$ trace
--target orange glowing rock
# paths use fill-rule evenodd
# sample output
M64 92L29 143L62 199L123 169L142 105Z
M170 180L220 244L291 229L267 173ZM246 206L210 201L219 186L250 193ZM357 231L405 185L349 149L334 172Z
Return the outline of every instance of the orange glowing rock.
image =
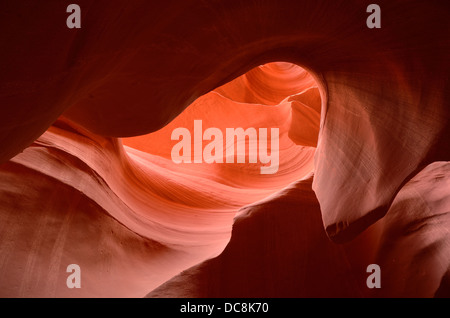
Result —
M70 29L65 24L67 3L48 1L36 3L9 1L0 5L0 42L5 44L0 51L0 260L1 297L123 297L151 295L300 296L448 296L449 238L445 211L449 211L447 162L450 157L449 61L450 47L448 9L446 2L404 1L402 5L386 0L376 1L383 12L381 28L368 28L365 1L206 1L195 3L184 1L109 2L80 0L83 27ZM171 140L172 131L181 126L193 131L194 120L202 120L203 125L224 131L230 127L279 129L279 168L275 174L260 174L261 163L221 163L175 164L170 154L177 141ZM366 265L378 262L386 280L380 290L369 290L365 284ZM82 289L66 287L67 264L78 264L82 272ZM225 266L226 281L211 292L210 283ZM274 239L260 243L266 236Z

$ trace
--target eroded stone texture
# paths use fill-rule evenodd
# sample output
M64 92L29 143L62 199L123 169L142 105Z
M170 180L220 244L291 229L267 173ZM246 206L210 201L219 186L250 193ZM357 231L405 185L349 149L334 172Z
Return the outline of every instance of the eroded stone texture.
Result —
M79 1L83 20L81 29L66 28L66 3L59 1L9 1L0 3L0 43L6 43L0 52L0 162L2 213L0 278L4 296L109 296L112 289L119 290L115 296L143 295L184 269L220 254L230 238L233 216L242 207L267 198L282 199L282 188L313 174L312 188L318 200L313 213L314 225L304 230L331 249L315 257L316 268L333 259L339 265L346 249L326 243L316 224L320 215L324 231L334 242L365 242L367 249L379 250L379 256L366 258L388 267L385 295L444 295L449 261L444 257L447 244L445 220L448 192L446 163L449 159L449 36L448 4L442 1L377 1L382 10L382 29L369 29L365 26L367 1L202 1L121 1L112 6L108 1ZM235 164L225 165L175 165L170 159L170 132L177 126L189 127L199 116L208 125L221 128L239 125L280 128L280 170L273 176L260 176L257 166ZM64 263L89 260L95 250L99 263L83 263L88 271L85 283L98 285L72 294L65 289ZM291 212L304 205L303 195L291 195L287 210ZM375 222L374 236L380 235L380 245L359 235ZM360 288L339 284L347 296L353 289L358 296ZM399 247L416 243L417 238L425 238L416 250ZM108 241L104 249L94 249L91 242ZM338 266L336 277L345 272L360 269ZM132 242L133 248L120 247L120 239ZM79 237L83 237L81 249L72 249ZM412 231L403 223L424 225ZM111 282L120 272L122 280ZM40 289L45 276L49 282ZM158 259L161 250L168 254Z

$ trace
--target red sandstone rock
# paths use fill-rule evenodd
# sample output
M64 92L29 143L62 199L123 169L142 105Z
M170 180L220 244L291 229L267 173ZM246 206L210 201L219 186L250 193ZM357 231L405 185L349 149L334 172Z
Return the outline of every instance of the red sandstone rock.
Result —
M371 247L376 244L379 230L375 228L368 231L352 242L344 245L332 243L327 237L322 225L320 214L320 208L314 193L311 188L312 177L293 184L270 199L244 207L235 219L231 240L221 255L184 271L150 293L147 297L259 297L363 297L367 295L366 278L366 267L374 258L374 251Z
M285 102L275 107L263 105L236 103L212 91L197 101L168 126L153 134L123 140L128 146L123 146L121 140L98 136L62 117L28 148L0 168L3 212L0 216L3 224L7 224L0 245L5 251L3 269L6 274L2 278L2 295L10 297L141 297L151 290L185 269L221 253L229 239L233 217L240 207L262 199L281 189L287 184L311 174L315 148L299 146L292 142L288 136L291 113L291 102ZM202 119L205 126L213 125L224 129L232 124L242 127L274 126L280 128L280 165L275 175L260 175L259 164L174 164L170 157L171 147L177 142L169 140L171 131L178 126L191 127L194 119ZM83 271L82 288L71 290L66 287L66 265L76 263ZM25 224L19 220L25 217L29 220ZM11 188L11 184L25 185ZM252 116L256 111L260 116Z
M434 163L449 160L449 70L448 5L440 1L377 1L382 9L382 29L369 29L365 27L366 1L272 1L256 2L228 1L193 3L182 1L117 3L81 1L82 29L65 28L66 4L56 1L34 3L11 1L0 4L0 43L6 43L0 52L0 167L1 233L0 279L3 296L142 296L180 271L221 253L229 238L235 211L273 193L273 200L285 198L279 190L315 171L312 187L317 197L322 221L329 239L379 250L378 258L354 255L354 262L378 261L387 270L385 296L445 294L448 261L444 255L448 239L445 225L433 223L448 209L445 163ZM281 132L280 170L275 176L261 177L251 165L218 165L178 166L169 161L170 146L166 141L173 127L190 124L198 116L214 127L246 125L279 127ZM337 265L330 278L360 270L340 262L347 250L326 241L318 226L317 205L307 217L315 220L305 235L328 247L323 254L314 254L315 263L302 269L320 268L326 261ZM87 271L83 289L72 293L65 288L65 264L76 258ZM359 278L345 286L336 281L329 295L362 295ZM388 212L386 218L375 224L374 232L382 238L380 245L356 236ZM305 204L303 195L289 197L289 212ZM234 250L233 245L218 263L233 264ZM220 292L231 293L239 282L231 280ZM412 233L408 230L415 221L425 225ZM296 64L307 69L312 76L284 62ZM286 288L295 295L307 295L302 291ZM308 248L299 255L321 252ZM283 288L264 289L271 295ZM134 137L124 140L125 148L117 137ZM425 245L412 246L425 237ZM302 248L310 244L298 243L295 247ZM297 240L287 234L286 240Z
M311 179L303 180L280 192L274 198L243 208L235 220L231 240L221 255L184 271L150 293L147 297L434 297L449 297L448 270L450 263L448 250L449 230L449 162L436 162L426 167L406 184L398 194L386 216L351 242L344 244L334 244L329 241L321 227L320 210L314 194L311 190ZM366 287L367 266L374 263L381 267L381 289L370 289ZM293 204L298 202L301 197L301 204Z
M448 271L450 263L450 258L448 241L450 237L449 229L450 215L449 211L450 201L450 162L435 162L426 167L411 179L399 192L386 216L382 221L383 230L375 261L384 269L383 290L375 290L374 296L393 297L433 297L438 289L442 290L438 296L450 297L448 281L442 279Z

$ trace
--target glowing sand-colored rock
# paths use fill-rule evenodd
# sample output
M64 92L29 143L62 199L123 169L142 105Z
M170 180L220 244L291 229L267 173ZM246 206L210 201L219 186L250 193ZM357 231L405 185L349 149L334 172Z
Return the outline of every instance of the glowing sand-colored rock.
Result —
M69 30L55 12L66 12L63 4L48 2L39 4L39 14L34 10L24 10L21 2L9 3L4 12L11 12L0 23L7 48L0 53L4 68L1 74L2 90L1 128L2 132L1 162L11 158L34 140L63 112L70 118L95 133L106 136L134 136L154 131L166 125L197 98L257 66L273 61L286 61L307 67L318 80L324 100L324 111L316 158L316 176L313 187L319 199L325 227L330 237L336 240L348 240L385 214L397 191L424 164L449 158L447 93L448 53L445 43L450 40L439 33L449 27L444 3L404 3L400 6L388 1L381 1L377 4L390 14L383 15L383 28L374 30L365 27L366 3L309 2L305 1L252 3L228 2L209 4L197 4L195 10L180 2L162 3L147 2L141 5L123 2L113 7L102 1L88 4L80 1L80 7L90 7L81 29ZM17 24L13 12L21 12L24 23ZM427 11L413 23L410 17L416 15ZM396 167L391 166L395 157Z
M238 0L194 3L184 1L131 3L123 1L112 6L106 1L77 1L85 13L81 29L68 29L64 23L66 3L53 1L31 4L20 1L0 3L0 43L8 43L0 51L0 144L2 219L0 275L6 296L68 295L57 286L66 279L58 270L76 254L86 260L92 256L91 241L85 238L79 250L72 250L62 241L66 230L96 242L107 236L106 248L97 250L114 256L101 258L86 279L99 284L82 295L106 295L114 289L125 295L142 295L178 271L220 253L229 238L233 214L244 205L260 200L314 171L312 186L319 202L321 218L328 237L337 242L350 241L390 210L396 215L408 214L407 198L417 199L408 182L427 166L450 159L449 91L448 76L449 65L448 8L446 2L377 1L384 13L381 29L368 29L365 25L367 3L343 1L270 1L246 3ZM280 126L281 171L269 178L260 177L257 166L218 165L179 167L169 160L171 146L165 137L181 122L185 127L197 117L193 105L204 102L203 120L215 127L235 127L246 124L258 127ZM87 216L80 215L79 226L70 227L71 213L56 211L65 206L76 212L78 199L85 214L91 200L97 224L104 224L102 231L85 236L97 226L82 228ZM440 229L429 232L422 230L417 234L426 236L439 252L422 258L426 271L432 270L448 242ZM169 251L167 258L150 258L138 247L151 241L167 244L171 250L188 251L186 259ZM438 184L429 181L420 193L433 212L449 209L436 203L447 202L444 194L435 189ZM401 220L385 218L385 247L417 238L402 238ZM425 287L418 278L424 296L445 288L446 258ZM133 248L119 248L120 240L106 234L111 227L134 244ZM385 295L400 295L409 287L394 280ZM416 252L410 249L402 254L402 265L410 263ZM133 272L121 263L128 258L143 271ZM110 276L125 272L123 280L111 284ZM73 123L52 125L62 114ZM124 142L137 149L122 146L117 137L134 137ZM146 276L146 262L158 277ZM39 292L44 275L50 282ZM310 71L308 76L302 69L284 63L294 63ZM394 278L399 268L393 267L390 275ZM265 116L254 114L266 107ZM230 109L230 116L224 116L222 109ZM117 220L105 219L101 211ZM436 202L436 190L443 197ZM153 137L140 136L157 131ZM301 206L301 195L294 205ZM317 150L303 146L317 146Z

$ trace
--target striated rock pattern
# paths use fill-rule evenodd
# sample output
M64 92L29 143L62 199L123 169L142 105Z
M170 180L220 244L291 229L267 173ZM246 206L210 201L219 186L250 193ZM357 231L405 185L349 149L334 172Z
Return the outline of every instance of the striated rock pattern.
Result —
M65 26L67 2L5 1L0 4L0 68L0 296L7 297L234 297L449 297L449 233L450 83L449 5L444 1L376 1L382 9L382 28L373 30L366 27L368 1L194 1L121 1L114 5L106 1L79 0L82 11L82 29L70 29ZM224 131L230 127L279 129L279 168L275 174L260 174L261 163L173 163L171 132L181 126L193 132L195 120L201 120L204 129L212 126ZM366 287L366 265L376 263L382 268L382 289L371 289ZM82 289L69 289L66 285L68 264L79 264L82 271ZM204 147L193 137L190 148Z

